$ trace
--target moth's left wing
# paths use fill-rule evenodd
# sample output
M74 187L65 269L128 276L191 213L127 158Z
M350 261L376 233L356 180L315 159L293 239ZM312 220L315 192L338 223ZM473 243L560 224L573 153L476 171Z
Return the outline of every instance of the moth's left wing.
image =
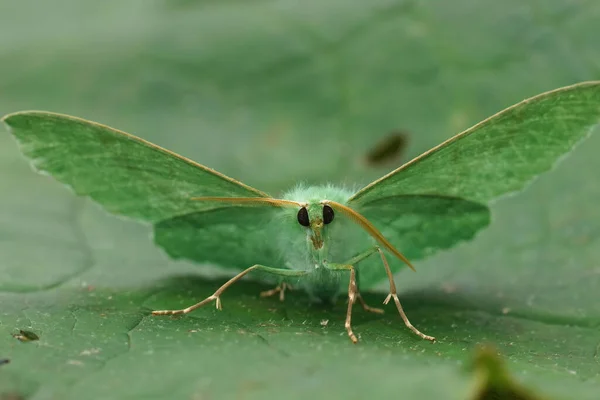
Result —
M411 261L425 258L438 250L450 248L459 242L472 239L478 231L487 226L490 221L490 215L489 208L478 203L462 199L442 196L418 195L414 196L393 196L370 202L358 210L365 217L398 249ZM372 257L366 262L361 262L358 266L361 286L365 287L384 280L386 276L379 257ZM394 272L400 269L404 264L394 257L387 257L388 261Z
M79 195L89 197L111 213L154 224L156 243L173 257L220 264L224 267L245 268L255 263L278 266L272 242L264 237L264 230L277 208L268 203L233 205L217 201L194 201L193 197L228 197L265 199L266 194L213 170L137 137L100 124L65 115L43 112L20 112L5 116L3 120L20 145L22 152L31 160L34 167L67 185Z
M360 212L362 208L380 199L404 195L429 195L457 197L485 204L499 196L522 189L538 175L551 169L558 159L568 152L591 132L592 128L600 122L600 81L582 83L547 92L523 101L500 112L428 151L360 190L350 198L348 205Z
M141 221L153 223L179 215L215 207L214 203L193 201L192 197L268 197L266 194L209 168L135 136L97 123L70 116L46 112L31 111L15 113L5 116L2 120L19 143L21 151L30 159L35 169L50 175L57 180L69 186L76 194L89 197L109 212Z

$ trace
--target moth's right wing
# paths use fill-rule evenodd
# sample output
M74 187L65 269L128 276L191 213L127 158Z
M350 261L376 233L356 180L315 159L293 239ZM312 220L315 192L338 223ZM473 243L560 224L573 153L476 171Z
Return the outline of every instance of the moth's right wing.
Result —
M524 189L537 176L549 170L577 144L587 137L600 122L600 81L581 83L561 88L532 97L510 107L458 134L361 189L349 199L348 205L357 210L371 202L386 197L409 195L428 195L457 197L487 205L498 197Z
M581 83L540 94L508 108L453 137L361 189L349 199L347 205L365 217L402 253L410 260L422 259L438 249L450 248L457 242L470 239L490 222L487 204L500 196L523 189L538 175L551 169L553 165L591 132L600 122L600 81ZM363 268L374 272L361 272L361 279L369 273L378 274L378 278L385 279L385 275L375 268Z

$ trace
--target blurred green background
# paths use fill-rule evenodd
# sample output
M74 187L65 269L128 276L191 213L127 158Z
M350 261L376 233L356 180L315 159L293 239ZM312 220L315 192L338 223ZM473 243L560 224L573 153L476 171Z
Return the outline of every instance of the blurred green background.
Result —
M12 363L0 366L0 393L35 399L170 398L193 399L303 397L359 399L368 396L431 399L473 399L473 375L465 369L475 344L493 342L507 358L510 371L527 385L553 399L597 399L600 392L600 281L599 136L592 136L553 171L541 177L524 192L493 205L493 225L473 240L417 264L418 273L402 272L397 279L407 313L416 326L440 340L434 346L413 337L390 307L383 318L355 311L354 326L362 341L354 347L345 336L343 300L332 311L310 307L301 293L292 293L286 303L256 298L263 286L245 282L223 296L224 312L208 308L181 319L148 317L149 309L184 306L209 294L222 282L218 268L171 261L150 242L148 227L113 218L46 177L33 174L6 132L0 135L0 354ZM274 195L299 182L333 182L358 187L499 110L525 98L553 88L600 77L599 8L598 1L341 1L139 0L102 2L6 0L0 2L0 114L26 109L39 109L77 115L136 134ZM375 144L398 129L408 133L408 146L395 164L376 168L365 164L364 157ZM20 329L32 330L41 336L38 342L22 343L10 336ZM384 294L366 296L371 303L382 301Z

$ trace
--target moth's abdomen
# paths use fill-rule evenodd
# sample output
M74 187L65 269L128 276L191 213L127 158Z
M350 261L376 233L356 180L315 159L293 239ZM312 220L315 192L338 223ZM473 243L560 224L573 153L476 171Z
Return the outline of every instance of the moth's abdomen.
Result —
M323 267L318 267L304 280L304 288L311 300L320 303L333 304L341 291L340 288L340 283L343 281L347 281L347 276L344 280L344 275L348 275L342 271L334 271Z

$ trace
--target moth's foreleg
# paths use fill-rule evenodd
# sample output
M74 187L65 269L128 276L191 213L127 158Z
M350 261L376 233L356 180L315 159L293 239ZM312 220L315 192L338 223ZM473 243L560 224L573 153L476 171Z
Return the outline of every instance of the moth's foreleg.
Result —
M359 342L356 336L353 332L351 325L351 320L352 308L356 300L357 287L356 280L356 275L355 270L353 266L348 264L333 264L327 263L326 266L328 269L335 270L346 270L350 272L350 275L348 291L348 305L345 323L345 328L351 341L355 343Z
M378 308L372 307L367 304L360 293L359 286L359 270L357 270L356 273L357 288L356 293L356 300L358 300L362 307L365 311L379 314L383 314L385 310ZM350 265L354 265L367 258L372 255L378 251L378 247L376 246L348 260L342 264Z
M307 271L296 271L287 269L273 268L257 264L248 268L232 278L224 284L210 296L200 302L197 303L184 309L176 310L165 310L153 311L151 315L171 315L186 314L211 302L215 301L217 309L221 310L222 308L220 298L221 294L230 286L237 281L250 272L255 270L259 270L276 275L287 277L299 277L307 274Z
M386 304L393 298L397 309L406 326L417 335L423 339L435 342L435 338L424 334L414 327L407 317L405 313L398 297L393 275L383 252L378 246L377 250L379 253L387 274L390 286L389 293L383 303Z

